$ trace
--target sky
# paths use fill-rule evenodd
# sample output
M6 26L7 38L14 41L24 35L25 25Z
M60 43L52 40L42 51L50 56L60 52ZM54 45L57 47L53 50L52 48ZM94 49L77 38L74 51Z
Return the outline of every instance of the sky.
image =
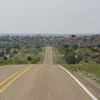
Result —
M23 32L27 33L31 32L46 33L100 33L100 0L0 0L0 33L3 32Z

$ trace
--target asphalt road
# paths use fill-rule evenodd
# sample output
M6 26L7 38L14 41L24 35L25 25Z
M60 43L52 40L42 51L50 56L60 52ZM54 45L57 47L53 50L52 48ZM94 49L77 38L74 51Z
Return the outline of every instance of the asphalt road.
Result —
M29 65L30 66L32 66L32 68L26 72L13 82L5 91L0 94L0 100L92 100L91 98L77 83L65 70L57 65L55 65L53 64L52 55L52 49L51 47L47 47L46 49L44 61L44 64L39 64ZM11 67L7 67L3 68L0 69L0 82L7 78L9 76L25 66L28 66L28 65L24 65L19 67L15 65L16 66Z

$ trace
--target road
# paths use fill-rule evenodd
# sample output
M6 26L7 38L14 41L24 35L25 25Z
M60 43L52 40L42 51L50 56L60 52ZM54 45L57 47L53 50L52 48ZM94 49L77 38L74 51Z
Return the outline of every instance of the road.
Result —
M43 64L25 65L22 66L22 65L18 67L17 65L12 66L14 67L9 67L1 68L0 71L0 82L1 82L14 73L21 69L21 70L26 67L31 66L31 68L24 73L20 72L23 73L17 78L16 77L9 86L5 85L6 83L2 86L1 87L0 89L5 87L6 86L6 89L2 92L0 94L0 100L90 100L94 99L90 97L82 88L64 69L57 65L54 65L53 62L52 49L51 47L47 47L45 53L44 62ZM12 79L11 77L10 82Z
M45 51L44 64L49 64L47 65L53 64L53 59L52 52L52 48L51 47L47 47Z

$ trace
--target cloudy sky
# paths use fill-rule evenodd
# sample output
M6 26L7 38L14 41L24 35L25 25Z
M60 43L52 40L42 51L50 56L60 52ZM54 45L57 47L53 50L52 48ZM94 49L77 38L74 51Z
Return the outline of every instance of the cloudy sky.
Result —
M36 32L45 33L58 32L56 33L65 32L79 32L89 32L91 33L96 32L100 32L100 0L0 0L0 32Z

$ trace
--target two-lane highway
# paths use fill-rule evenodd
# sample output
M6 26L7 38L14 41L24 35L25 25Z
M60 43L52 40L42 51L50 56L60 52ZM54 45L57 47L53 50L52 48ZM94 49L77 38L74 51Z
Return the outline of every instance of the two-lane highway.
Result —
M5 91L0 94L0 100L90 100L94 99L89 96L82 88L64 69L57 65L53 65L52 53L52 49L51 47L47 47L46 49L44 61L44 64L36 64L32 65L31 64L32 68L26 72L12 83ZM95 98L94 100L96 100Z
M52 52L52 48L51 47L47 47L45 51L44 64L53 64L53 59Z

